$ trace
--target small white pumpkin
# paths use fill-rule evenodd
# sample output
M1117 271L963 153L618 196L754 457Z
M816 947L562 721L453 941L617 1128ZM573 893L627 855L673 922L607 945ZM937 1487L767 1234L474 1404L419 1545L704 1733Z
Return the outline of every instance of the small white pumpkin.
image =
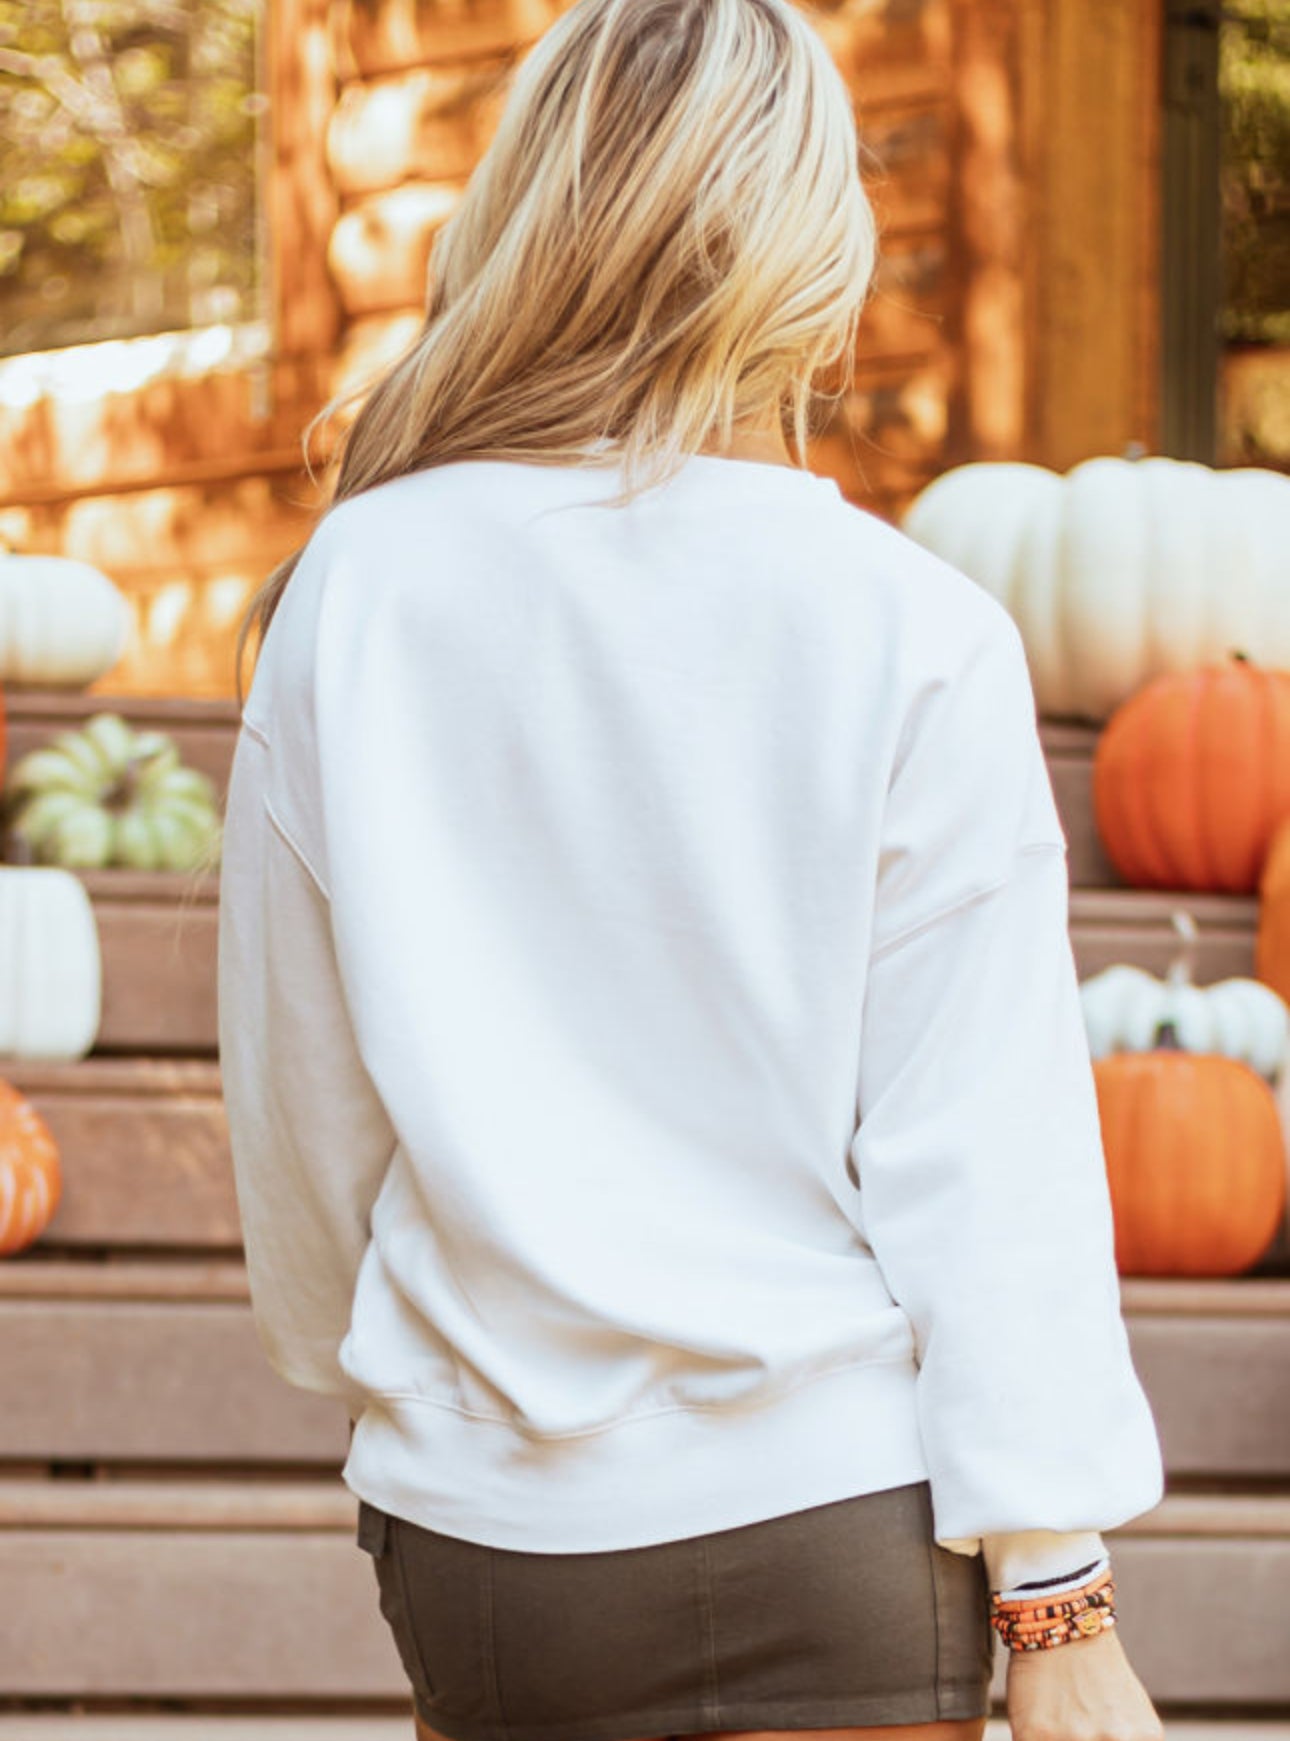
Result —
M84 688L115 665L124 652L131 626L131 613L124 597L108 577L87 563L53 556L16 554L0 550L0 685Z
M1080 992L1091 1055L1095 1060L1115 1052L1137 1052L1153 1050L1161 1024L1171 1022L1183 1051L1218 1054L1244 1062L1273 1084L1284 1070L1290 1048L1290 1010L1277 992L1257 980L1233 977L1202 988L1191 983L1190 969L1197 928L1189 913L1174 913L1172 923L1183 939L1183 948L1163 981L1128 963L1114 965L1081 983Z
M100 1024L102 975L101 950L95 915L83 883L70 871L55 867L5 866L0 867L0 1056L49 1061L73 1061L84 1056L94 1045Z
M1253 467L1220 471L1186 460L1098 458L1078 464L1065 476L1031 464L978 462L953 469L933 481L911 504L902 521L905 532L980 584L1007 608L1021 632L1040 714L1102 721L1152 677L1224 660L1235 650L1266 666L1290 666L1290 477Z

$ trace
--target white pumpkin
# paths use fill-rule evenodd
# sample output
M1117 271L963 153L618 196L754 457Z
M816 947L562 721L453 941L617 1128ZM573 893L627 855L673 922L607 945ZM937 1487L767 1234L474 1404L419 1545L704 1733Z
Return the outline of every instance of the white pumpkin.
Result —
M112 667L124 652L131 625L131 613L124 597L108 577L88 564L55 556L19 555L0 550L0 684L76 688L88 685Z
M1080 983L1080 992L1091 1055L1097 1059L1121 1051L1138 1052L1154 1049L1158 1027L1167 1021L1172 1023L1180 1046L1188 1052L1220 1054L1248 1064L1271 1083L1281 1079L1290 1049L1290 1010L1277 992L1258 980L1234 977L1200 988L1190 981L1190 958L1197 928L1188 913L1174 914L1173 923L1184 939L1184 948L1163 981L1128 963L1114 965Z
M1030 464L978 462L953 469L931 483L911 504L903 520L904 531L984 587L1008 609L1021 631L1040 714L1103 721L1136 690L1160 673L1190 670L1240 650L1262 665L1290 667L1290 476L1252 468L1223 471L1165 458L1095 458L1062 475Z
M83 883L70 871L56 867L0 866L0 1056L49 1061L75 1061L93 1047L100 1025L102 972L100 943L93 909Z

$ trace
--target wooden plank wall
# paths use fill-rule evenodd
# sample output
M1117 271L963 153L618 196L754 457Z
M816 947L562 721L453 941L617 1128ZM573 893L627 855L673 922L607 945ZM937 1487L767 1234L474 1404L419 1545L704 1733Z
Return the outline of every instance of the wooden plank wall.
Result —
M96 564L120 586L133 609L133 632L124 658L92 688L106 694L220 696L234 694L232 652L237 618L268 571L307 535L319 498L303 467L302 432L329 396L340 315L324 254L337 203L323 157L323 133L336 99L329 0L268 0L266 55L273 116L273 160L266 190L269 208L270 354L248 365L222 364L205 373L148 366L147 347L113 347L110 388L94 389L92 348L81 355L75 390L36 397L0 393L0 543L19 551L64 554Z
M136 629L125 658L93 687L104 694L232 696L234 634L245 603L273 565L305 537L323 497L301 470L301 432L330 395L361 387L406 346L418 329L430 245L492 135L511 69L570 0L270 0L275 156L270 191L275 265L275 359L260 368L200 380L162 379L91 404L0 408L0 539L21 550L60 551L101 565L131 597ZM880 264L858 344L853 381L811 456L853 499L893 519L938 471L971 458L1021 457L1061 464L1153 437L1156 0L822 0L813 13L853 94L868 185L880 224Z
M852 93L863 152L863 174L879 227L879 259L870 301L862 319L853 384L815 448L812 462L835 477L850 497L891 518L939 470L947 438L954 369L954 305L958 280L950 218L955 191L953 54L955 16L950 0L889 1L878 6L844 2L833 11L824 34Z

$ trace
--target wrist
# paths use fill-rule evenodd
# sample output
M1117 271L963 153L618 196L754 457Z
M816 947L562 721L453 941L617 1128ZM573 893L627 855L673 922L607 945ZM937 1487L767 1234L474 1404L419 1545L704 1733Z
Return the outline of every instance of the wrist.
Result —
M1005 1598L995 1591L990 1597L990 1624L1011 1652L1030 1653L1096 1637L1116 1625L1114 1580L1108 1568L1079 1588L1054 1597Z

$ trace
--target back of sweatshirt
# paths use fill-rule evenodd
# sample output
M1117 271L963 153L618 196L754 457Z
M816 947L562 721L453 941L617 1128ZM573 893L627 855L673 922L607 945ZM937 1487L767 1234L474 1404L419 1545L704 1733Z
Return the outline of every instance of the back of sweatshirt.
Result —
M462 460L376 487L329 512L310 542L268 629L244 710L227 803L219 935L220 1057L255 1319L267 1356L287 1381L343 1399L355 1424L343 1477L359 1497L430 1528L503 1548L587 1552L670 1540L927 1478L941 1544L987 1555L994 1586L1095 1558L1099 1535L1156 1505L1164 1490L1159 1442L1122 1322L1096 1098L1068 932L1068 869L1019 632L995 599L817 476L785 466L702 455L625 507L605 505L623 481L616 467Z

